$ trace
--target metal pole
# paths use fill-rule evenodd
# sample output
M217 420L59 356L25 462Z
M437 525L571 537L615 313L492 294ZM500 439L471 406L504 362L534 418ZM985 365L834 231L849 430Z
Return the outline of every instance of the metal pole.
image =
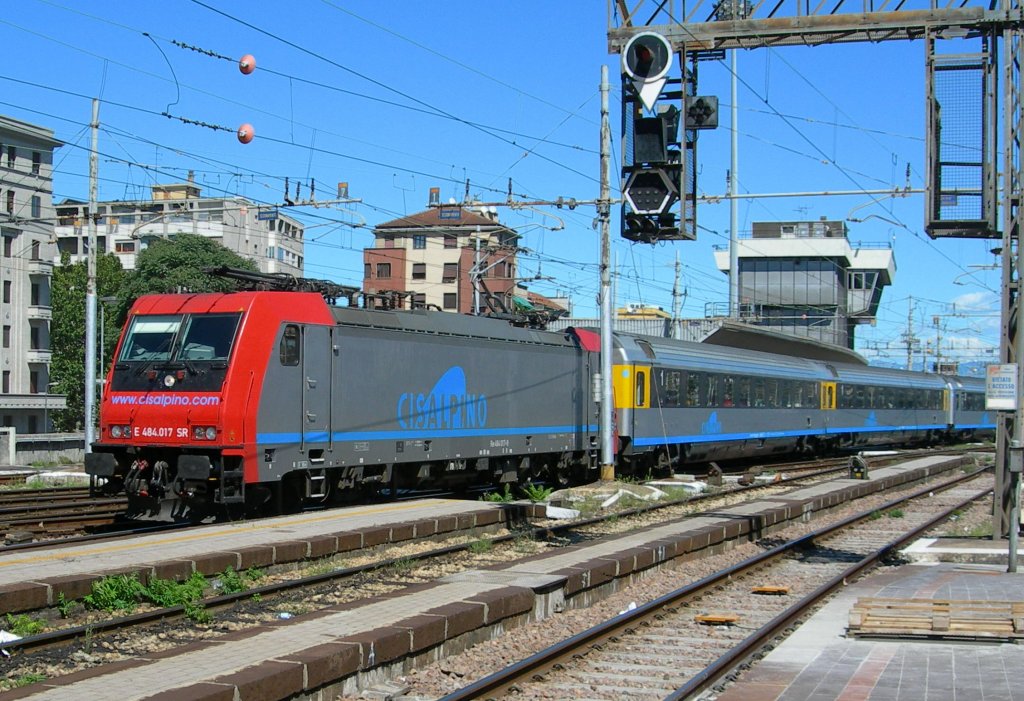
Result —
M475 243L473 289L473 315L479 315L480 311L479 287L480 267L480 226L477 225L476 230Z
M680 328L681 324L681 303L681 294L679 290L680 286L681 268L678 249L675 253L674 279L672 297L673 297L672 306L671 333L671 337L677 340L681 338Z
M738 126L737 85L737 49L732 49L730 53L731 87L731 155L730 174L728 186L730 202L729 282L729 318L735 318L739 316L738 246L738 200L736 196L738 191L737 183L738 179Z
M92 99L91 148L89 164L90 177L89 184L89 218L87 264L85 370L84 406L85 414L85 453L91 452L91 446L95 439L94 409L96 386L96 322L97 288L96 280L98 181L98 147L99 99Z
M1003 29L1003 147L1004 181L1002 205L1003 229L1001 262L1002 274L1001 363L1017 363L1017 387L1019 392L1024 380L1024 365L1021 361L1021 350L1024 345L1024 324L1020 322L1021 298L1020 286L1024 269L1020 248L1021 207L1017 200L1021 183L1021 171L1019 139L1023 122L1020 110L1020 77L1018 52L1021 40L1020 30L1016 28ZM1024 429L1019 403L1015 411L998 413L995 497L993 501L993 539L1001 538L1004 531L1008 536L1008 572L1017 572L1017 553L1020 522L1020 480L1024 459Z
M598 207L601 238L600 266L601 344L601 387L599 427L601 440L600 477L602 481L615 480L612 414L613 410L612 371L612 355L613 351L610 258L610 170L611 132L609 118L609 87L607 66L602 66L601 81L600 200Z

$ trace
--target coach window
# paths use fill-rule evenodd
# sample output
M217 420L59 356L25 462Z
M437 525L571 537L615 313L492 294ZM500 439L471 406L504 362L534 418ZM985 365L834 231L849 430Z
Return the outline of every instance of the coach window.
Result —
M819 385L814 382L806 382L804 385L804 394L805 404L807 407L816 408L820 407L819 400L818 389Z
M780 407L785 408L791 408L793 405L793 381L787 380L779 380L779 395Z
M746 377L740 377L736 383L737 390L734 399L735 405L738 407L750 407L750 378Z
M656 373L655 377L658 381L654 383L654 389L657 395L658 405L664 407L677 407L682 406L681 398L681 372L677 370L659 369Z
M705 406L710 407L714 407L718 406L717 385L718 387L718 376L714 374L709 374L707 377L707 391L705 397Z
M866 408L865 399L865 387L860 385L855 387L854 394L854 408L861 409Z
M282 337L280 345L280 361L282 365L289 366L298 366L300 357L300 335L298 325L286 325Z
M752 406L759 408L765 407L765 380L762 378L754 378L752 381Z
M734 407L734 380L732 376L727 375L723 377L723 386L722 407Z
M689 407L696 407L700 406L699 395L699 376L695 373L687 373L687 398L686 405Z
M642 371L635 372L635 407L641 407L645 406L646 388L646 381L647 373Z

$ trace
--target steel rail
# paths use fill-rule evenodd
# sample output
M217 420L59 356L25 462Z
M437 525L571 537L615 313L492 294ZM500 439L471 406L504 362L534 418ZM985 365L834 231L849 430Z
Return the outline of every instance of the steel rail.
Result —
M472 541L464 544L441 547L413 555L389 559L249 589L243 592L209 598L195 604L207 608L223 608L258 594L260 597L276 595L292 590L352 577L363 573L386 568L399 563L422 561L464 551L471 547ZM35 650L71 642L79 638L113 632L126 627L148 625L185 615L185 605L159 609L80 626L76 626L25 637L3 644L6 650ZM778 485L779 483L764 483L745 487L722 494L705 494L670 502L647 505L604 515L533 528L529 533L535 539L546 540L563 533L602 523L610 519L637 516L661 509ZM501 543L523 536L521 531L490 538L491 543ZM679 518L690 518L705 512L695 512ZM0 551L17 550L20 546L11 546ZM808 475L804 475L791 481L804 481ZM23 544L22 548L48 544ZM831 472L839 468L827 468L823 473ZM55 543L64 544L73 539L66 539Z
M411 555L388 559L287 581L251 588L241 592L216 596L192 604L187 608L201 607L211 609L223 608L257 595L261 598L337 580L342 580L367 572L383 569L396 564L422 561L468 550L474 545L471 541L463 544L447 546ZM129 627L147 625L186 615L186 606L179 605L47 632L4 643L4 650L35 650L71 642L79 638L92 637ZM529 532L533 538L543 540L565 532L600 523L612 519L640 515L663 508L691 503L702 499L726 496L755 489L777 486L779 481L748 486L722 494L705 495L677 501L648 505L606 515L534 528ZM523 532L495 536L489 541L496 544L522 537ZM694 512L679 518L691 518L707 512ZM983 468L967 476L975 476L991 468ZM926 490L945 489L947 483ZM830 468L821 472L831 472L838 468ZM792 481L804 481L805 475Z
M438 701L465 701L484 697L495 698L513 690L518 681L553 667L563 660L583 654L596 643L628 628L634 627L679 602L749 569L755 568L790 551L808 546L816 540L867 518L874 512L887 510L933 492L946 490L977 477L992 468L986 467L950 480L940 485L927 486L911 494L849 517L712 574L592 627L443 697ZM840 583L862 570L901 543L917 535L907 535L883 547L880 552L853 566L837 578ZM714 676L706 670L698 675L700 688L704 688L729 669L724 660L728 655L713 663L716 671ZM950 515L954 511L990 492L991 487L972 496L920 528L914 529L913 534L926 530ZM760 639L774 634L761 635L759 630L742 643L744 658L756 647ZM777 618L785 618L783 626L801 614L809 604L802 606L800 602L791 608L800 607L798 611L784 614ZM815 601L828 593L814 590ZM688 694L694 691L687 686L680 690ZM685 694L671 698L686 698ZM773 631L781 626L774 625Z

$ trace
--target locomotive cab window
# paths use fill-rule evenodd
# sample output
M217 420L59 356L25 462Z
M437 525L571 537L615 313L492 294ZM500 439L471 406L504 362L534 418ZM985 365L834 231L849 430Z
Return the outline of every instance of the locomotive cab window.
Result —
M170 359L174 339L182 322L181 316L154 316L138 316L134 317L122 348L120 361L158 361Z
M228 359L241 314L235 314L210 314L192 315L188 318L186 327L182 336L181 349L178 355L181 359L193 361L205 360L224 361Z
M300 358L300 339L299 326L292 324L285 326L280 343L280 361L282 365L289 366L298 366Z

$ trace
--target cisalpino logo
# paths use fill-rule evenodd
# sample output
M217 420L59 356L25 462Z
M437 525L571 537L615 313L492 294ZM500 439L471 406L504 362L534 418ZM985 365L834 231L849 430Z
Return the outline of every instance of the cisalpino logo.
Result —
M453 366L444 373L427 393L411 392L402 393L397 402L397 422L402 429L453 429L482 428L486 426L487 416L487 400L484 394L472 394L468 392L465 374L461 367Z

